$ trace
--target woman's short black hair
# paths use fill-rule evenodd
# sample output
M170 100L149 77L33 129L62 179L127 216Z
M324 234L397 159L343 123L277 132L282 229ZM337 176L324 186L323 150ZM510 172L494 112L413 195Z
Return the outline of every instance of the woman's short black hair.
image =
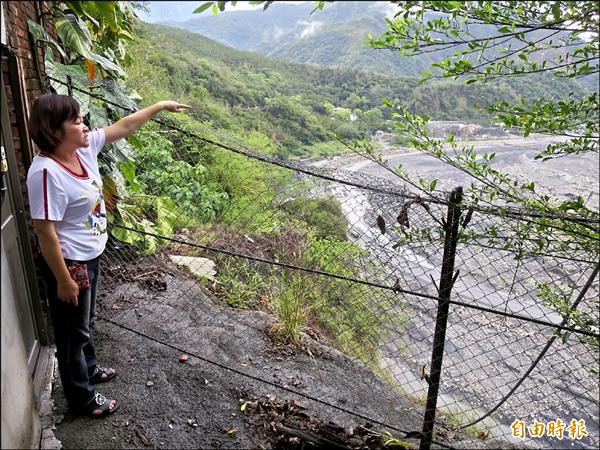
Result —
M31 108L29 123L29 131L32 138L41 151L48 153L53 153L60 142L60 137L57 137L57 133L62 134L64 122L73 121L79 117L80 113L80 107L77 101L72 97L63 95L47 94L39 97L35 100Z

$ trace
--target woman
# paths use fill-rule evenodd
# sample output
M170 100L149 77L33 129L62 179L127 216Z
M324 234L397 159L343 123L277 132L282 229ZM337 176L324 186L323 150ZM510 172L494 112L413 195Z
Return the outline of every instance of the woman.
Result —
M99 262L107 241L107 220L97 156L103 145L112 143L133 133L159 112L163 110L178 112L191 107L172 101L160 102L125 117L111 125L90 131L83 122L78 102L71 97L59 95L45 95L38 98L32 106L29 124L30 133L41 152L33 158L27 179L31 215L43 258L42 272L47 284L49 301L55 337L60 375L70 412L96 417L104 417L116 411L119 403L96 392L93 385L115 378L116 370L98 366L90 326L95 316L95 301L100 269Z

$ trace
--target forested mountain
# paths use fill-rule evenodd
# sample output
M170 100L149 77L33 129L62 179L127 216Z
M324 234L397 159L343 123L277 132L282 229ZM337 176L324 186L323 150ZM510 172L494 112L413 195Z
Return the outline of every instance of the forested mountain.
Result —
M158 25L139 24L139 36L130 46L130 51L136 62L128 68L129 84L142 94L146 102L172 96L194 105L193 114L199 119L241 133L257 132L266 137L281 155L300 155L311 152L305 146L333 139L334 132L353 139L367 137L377 130L390 127L391 112L383 106L381 99L385 97L406 105L413 111L442 120L467 120L488 124L491 118L476 108L499 99L514 99L520 96L550 96L567 89L571 92L582 93L582 87L573 81L559 82L544 79L528 80L525 85L518 79L500 82L494 85L465 85L459 81L443 81L419 85L416 77L398 76L388 77L377 74L353 70L300 64L255 53L236 50L194 33Z
M267 10L241 11L228 10L216 16L211 13L200 15L182 13L180 2L148 2L152 11L151 17L156 23L168 18L168 25L185 29L200 34L237 49L254 51L262 54L283 57L297 62L364 70L385 75L418 75L430 67L432 63L447 55L443 53L431 53L410 57L403 56L394 51L375 49L368 47L368 35L379 36L387 29L385 19L393 17L394 7L391 3L382 1L373 2L365 1L350 2L346 1L337 1L311 15L314 5L311 1L300 4L274 3ZM468 30L475 36L490 34L490 26L471 23ZM598 76L578 80L589 89L597 90ZM188 1L188 11L194 9L189 7L201 4ZM544 54L545 58L552 58L552 54ZM172 13L167 12L171 6Z
M390 4L386 2L337 2L314 14L309 13L315 8L311 1L303 4L274 3L267 11L234 11L217 15L191 16L188 20L180 21L172 19L167 24L201 34L238 49L255 51L267 55L281 56L299 62L350 68L359 68L376 72L400 75L414 75L420 73L430 61L430 57L413 58L408 65L405 59L391 52L375 50L366 46L368 33L378 34L385 30L385 17L391 13ZM154 8L160 8L161 2L152 2Z

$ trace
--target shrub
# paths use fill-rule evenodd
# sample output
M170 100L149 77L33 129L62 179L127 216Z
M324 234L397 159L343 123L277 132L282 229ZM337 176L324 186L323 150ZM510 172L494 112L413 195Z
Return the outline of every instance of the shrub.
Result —
M347 224L341 208L340 202L333 197L324 197L313 199L299 198L288 201L282 205L283 210L287 212L292 218L302 221L314 230L317 237L322 238L332 237L338 240L346 240Z
M219 211L223 209L228 200L228 196L219 185L210 181L205 175L206 167L198 163L193 164L174 158L174 151L172 142L148 129L144 129L136 134L136 142L134 155L137 167L137 177L142 187L143 192L151 195L166 196L175 201L180 209L195 218L205 221L215 218Z

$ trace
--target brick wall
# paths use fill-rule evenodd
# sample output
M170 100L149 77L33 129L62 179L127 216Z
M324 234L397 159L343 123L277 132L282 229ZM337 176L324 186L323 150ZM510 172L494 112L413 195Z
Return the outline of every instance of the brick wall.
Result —
M44 50L41 44L35 50L33 41L28 32L28 19L43 24L47 32L56 39L56 33L52 24L48 20L49 3L40 1L2 1L3 24L6 28L3 42L9 49L2 48L2 81L6 96L12 141L19 179L24 210L21 214L25 217L30 245L23 248L30 248L34 260L40 256L30 217L26 183L26 174L33 158L34 146L29 137L27 123L30 105L43 91L34 56L37 51L40 72L44 74ZM41 306L41 320L45 325L40 325L40 339L43 345L53 340L51 329L46 325L50 323L44 283L40 283L39 267L35 267ZM42 18L46 19L43 23Z
M42 24L41 17L45 17L44 27L50 35L56 37L55 31L44 15L50 7L46 2L34 1L2 1L2 9L6 30L7 46L11 55L2 59L2 68L4 88L6 93L12 138L25 208L28 217L28 205L25 181L27 171L33 157L33 145L28 136L27 121L29 114L29 108L35 98L42 94L42 88L34 56L37 51L40 72L44 71L44 57L42 44L33 49L33 41L30 37L28 30L28 19ZM35 239L30 232L32 244ZM37 247L32 245L33 249Z

